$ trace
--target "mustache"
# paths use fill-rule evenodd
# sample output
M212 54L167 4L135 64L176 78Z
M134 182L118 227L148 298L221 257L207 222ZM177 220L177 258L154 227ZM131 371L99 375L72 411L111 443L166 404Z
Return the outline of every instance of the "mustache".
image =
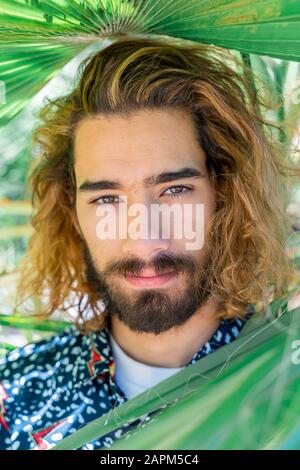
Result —
M138 276L143 269L150 269L154 271L157 276L164 273L168 270L177 272L181 271L185 271L192 275L197 269L197 261L191 257L184 255L175 255L172 253L161 253L154 258L150 263L140 259L131 257L113 261L107 267L104 272L105 277L115 274L116 275L127 276L129 275Z

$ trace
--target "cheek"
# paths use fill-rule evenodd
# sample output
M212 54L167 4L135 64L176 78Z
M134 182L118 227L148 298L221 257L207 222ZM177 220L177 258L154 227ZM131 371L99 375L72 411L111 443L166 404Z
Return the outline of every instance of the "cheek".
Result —
M112 238L108 238L104 239L99 236L97 232L97 228L101 218L96 212L96 207L86 207L86 204L78 203L77 208L77 216L81 231L93 258L99 267L109 259L115 257L119 249L119 240Z
M96 238L96 225L97 223L96 212L79 201L76 206L77 214L78 221L82 232L84 237L90 247L91 242Z
M205 219L205 228L207 228L207 226L210 220L214 214L215 212L215 204L212 202L214 201L208 201L205 205L204 209Z
M184 232L185 236L184 241L184 247L182 242L181 244L183 249L185 249L193 256L201 258L208 234L209 226L208 226L211 219L215 212L216 207L215 200L215 194L208 183L206 187L202 187L198 194L195 194L195 198L193 199L192 210L191 212L187 210L187 215L184 219ZM194 243L190 243L191 240Z
M204 218L205 222L204 223L206 229L209 222L209 221L215 213L216 209L216 195L215 191L209 183L207 183L207 186L204 191L203 194L202 202L204 203Z

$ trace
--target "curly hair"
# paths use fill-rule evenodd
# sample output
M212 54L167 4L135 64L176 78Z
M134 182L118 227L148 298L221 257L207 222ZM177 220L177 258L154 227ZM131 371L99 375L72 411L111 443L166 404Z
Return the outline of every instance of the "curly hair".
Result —
M87 280L85 260L80 236L74 228L75 198L76 193L73 152L75 128L83 118L101 113L118 113L125 116L145 108L180 108L190 113L196 126L199 144L205 153L208 173L217 195L217 209L209 224L207 245L212 263L207 274L207 283L211 286L220 306L216 316L222 318L243 317L248 305L263 301L267 304L272 298L284 295L294 275L294 268L284 249L284 244L289 234L290 222L283 204L287 193L287 177L297 174L299 170L287 164L283 158L285 150L278 137L282 128L261 116L270 104L266 103L255 87L251 68L230 51L212 46L162 38L122 37L86 59L80 66L75 87L70 94L46 102L39 114L40 124L34 129L32 142L39 155L34 161L29 180L34 213L31 222L33 229L26 255L20 267L21 276L18 291L21 301L32 296L43 296L42 309L38 314L45 318L58 311L68 313L71 308L74 324L87 332L101 330L106 324L107 314L99 302L99 296Z

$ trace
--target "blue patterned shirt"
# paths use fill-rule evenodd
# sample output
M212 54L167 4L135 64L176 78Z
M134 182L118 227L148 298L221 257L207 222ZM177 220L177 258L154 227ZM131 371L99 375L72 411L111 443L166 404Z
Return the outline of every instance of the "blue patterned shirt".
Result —
M11 352L4 358L0 360L0 449L18 450L37 449L49 449L70 434L128 400L115 381L115 364L112 351L108 327L99 332L83 335L74 326L70 326L60 334L17 349ZM194 355L186 367L234 340L238 336L246 320L223 320L210 340ZM129 428L140 425L145 417L131 424L127 424L99 439L85 445L81 449L92 449L109 448L115 440L127 433Z

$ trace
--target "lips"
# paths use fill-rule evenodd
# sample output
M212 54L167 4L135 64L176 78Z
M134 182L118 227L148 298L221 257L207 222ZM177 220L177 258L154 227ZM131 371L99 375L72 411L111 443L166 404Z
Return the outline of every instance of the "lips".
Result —
M155 287L159 287L167 283L176 277L176 271L171 271L158 275L157 276L153 270L148 270L144 269L139 276L134 276L130 275L126 277L127 282L133 286L138 287L149 287L153 288Z

